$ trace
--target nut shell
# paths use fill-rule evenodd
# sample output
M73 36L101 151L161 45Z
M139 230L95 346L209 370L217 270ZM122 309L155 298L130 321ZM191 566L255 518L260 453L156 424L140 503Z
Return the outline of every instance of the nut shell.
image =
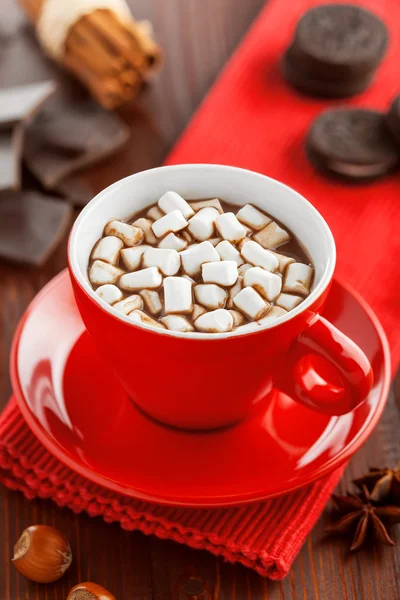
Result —
M67 600L116 600L114 596L108 590L101 586L95 583L91 582L83 582L73 587L70 591L68 595Z

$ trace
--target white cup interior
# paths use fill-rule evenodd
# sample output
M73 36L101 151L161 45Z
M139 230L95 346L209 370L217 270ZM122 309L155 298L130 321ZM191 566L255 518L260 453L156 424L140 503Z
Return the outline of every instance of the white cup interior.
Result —
M302 196L289 187L273 179L251 171L234 167L208 164L189 164L160 167L135 174L119 181L102 191L82 210L72 229L69 246L69 263L78 282L90 297L117 318L129 323L133 327L149 327L135 324L126 316L116 312L93 291L88 278L88 261L95 242L101 237L105 224L113 218L124 219L156 202L162 194L169 190L175 191L187 199L217 197L238 206L250 203L260 208L283 223L298 239L310 257L316 271L312 292L300 305L281 318L268 325L262 326L254 332L275 326L307 309L324 290L332 278L336 259L335 243L328 225L316 209ZM182 337L211 338L241 335L234 332L221 334L183 333L157 329L157 333Z

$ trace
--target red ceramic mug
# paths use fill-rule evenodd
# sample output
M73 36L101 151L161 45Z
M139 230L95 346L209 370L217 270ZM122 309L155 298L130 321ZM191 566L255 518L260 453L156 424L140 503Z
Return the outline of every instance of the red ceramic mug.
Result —
M142 172L123 179L103 191L86 206L74 223L69 242L69 268L77 304L86 327L104 360L110 365L131 398L145 413L166 424L192 430L216 428L231 425L247 417L255 406L277 387L299 402L321 412L337 415L349 412L366 399L372 385L372 369L367 358L358 346L320 315L334 273L336 253L332 233L321 215L305 198L280 182L250 171L227 166L199 164L162 167ZM106 222L113 218L125 218L153 203L167 190L174 190L187 199L219 197L235 205L254 204L284 223L295 234L307 251L315 267L315 279L311 293L299 306L272 324L261 326L253 332L240 334L233 332L223 334L179 333L135 324L127 317L114 311L95 294L88 281L87 270L90 253ZM114 409L111 397L110 410Z

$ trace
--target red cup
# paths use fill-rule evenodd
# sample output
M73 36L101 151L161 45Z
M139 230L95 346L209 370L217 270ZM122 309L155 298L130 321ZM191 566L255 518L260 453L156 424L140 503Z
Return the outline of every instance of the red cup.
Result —
M320 315L334 273L336 254L334 239L327 224L319 213L304 197L278 181L250 171L227 166L200 164L162 167L142 172L123 179L103 191L87 205L76 220L71 233L68 253L70 274L77 304L86 327L104 360L111 366L119 380L136 405L152 417L166 424L192 430L212 429L234 424L247 417L255 406L277 387L299 402L317 411L337 415L351 411L366 399L372 387L373 377L370 363L358 346ZM166 190L175 190L187 199L218 197L238 206L251 202L285 224L299 239L315 265L315 279L311 293L299 306L270 325L261 326L253 332L239 334L235 332L222 334L180 333L135 324L126 316L118 313L96 295L89 283L87 272L89 257L94 244L101 236L105 223L114 218L124 218L155 202ZM110 410L114 409L111 397Z

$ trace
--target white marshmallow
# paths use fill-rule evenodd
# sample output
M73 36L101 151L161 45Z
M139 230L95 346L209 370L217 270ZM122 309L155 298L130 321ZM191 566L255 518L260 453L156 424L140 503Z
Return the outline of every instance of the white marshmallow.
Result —
M186 274L190 276L196 276L200 273L202 264L210 262L216 262L220 261L219 254L209 241L205 241L197 245L192 245L186 250L180 253L183 268Z
M117 264L119 260L119 254L124 245L121 239L117 237L113 236L106 236L101 239L96 245L94 249L92 254L91 259L97 259L102 260L109 263L113 265Z
M147 218L153 221L155 221L163 217L164 213L162 212L158 206L153 206L153 207L149 209L146 215Z
M240 266L238 269L239 274L240 276L244 276L247 271L254 266L248 263L244 263L246 264Z
M218 211L214 208L204 208L196 213L194 217L190 220L188 226L188 230L191 234L196 240L202 241L206 240L210 238L214 235L214 224L216 219L219 215Z
M223 213L223 210L220 202L219 199L215 198L214 199L204 200L200 201L190 202L190 205L195 212L197 212L204 208L211 207L217 209L219 213Z
M159 207L166 215L172 211L179 210L186 220L194 215L194 211L184 198L183 198L177 193L172 191L168 191L162 195L158 202Z
M174 275L179 271L181 264L180 254L175 250L169 249L150 248L144 252L142 261L143 263L143 267L158 267L161 272L168 277Z
M195 282L195 280L189 276L185 274L181 276L182 278L187 280L191 282L193 285Z
M141 323L152 326L152 327L165 329L164 325L151 317L145 313L141 310L135 310L129 314L129 318L133 321L137 323Z
M266 250L256 242L250 240L242 247L241 253L245 260L253 265L261 267L268 271L273 271L277 268L279 263L277 258L273 254Z
M176 232L181 230L185 228L188 224L186 220L182 214L180 210L174 210L156 221L152 225L152 229L156 237L159 238L163 237L171 232Z
M313 275L313 268L308 265L300 263L292 263L287 268L283 285L283 291L285 292L297 294L302 296L306 296L309 294Z
M277 223L273 221L253 236L254 241L258 242L260 244L265 248L275 248L290 241L291 237L289 233L285 230L280 227Z
M239 251L227 240L223 240L215 247L222 261L235 261L239 267L244 263L244 261Z
M231 314L227 310L223 309L218 309L211 312L208 312L201 316L195 321L194 325L197 330L202 332L213 333L217 333L228 332L232 330L233 324L233 319Z
M233 303L237 308L252 320L258 320L263 317L270 307L270 305L251 287L244 287L234 298Z
M244 283L244 279L242 276L238 276L237 280L234 286L232 286L229 290L229 296L227 302L227 308L232 308L233 306L233 298L240 292L243 287Z
M192 313L192 318L194 322L198 317L207 312L206 308L200 305L194 303Z
M257 291L270 302L274 301L281 292L282 285L282 281L280 277L259 267L254 267L249 269L244 276L244 285L253 287Z
M106 302L111 305L112 305L119 301L124 297L120 289L116 286L112 284L105 284L96 289L96 293Z
M249 240L250 242L250 238L246 236L246 237L241 240L237 243L237 248L239 249L240 253L242 249L245 243L246 244Z
M234 327L238 327L242 325L245 321L245 319L242 313L238 311L234 310L229 310L229 312L232 316L233 320L233 325Z
M115 284L118 280L124 273L124 271L110 264L100 260L95 260L92 264L89 270L89 279L92 285L96 286L100 286L106 284Z
M185 317L178 315L168 315L161 318L160 321L165 325L167 329L174 331L181 332L190 332L194 331L194 328L190 322Z
M188 313L192 311L193 302L192 301L192 285L190 281L181 277L166 277L164 281L164 292L165 312L166 314L175 313Z
M190 244L193 242L193 238L187 229L180 231L180 234L184 240L185 240Z
M287 311L282 308L277 306L273 306L267 314L267 315L258 321L259 325L263 325L268 324L287 314Z
M292 310L300 304L304 300L301 297L289 294L283 293L278 296L275 302L275 305L280 307L288 311Z
M114 220L107 223L104 230L104 234L107 236L114 236L120 238L127 247L135 246L143 241L144 233L140 227L126 223L116 220Z
M206 263L202 265L202 278L204 283L215 283L222 286L231 286L236 283L238 276L238 272L237 263L234 261L224 260L226 261Z
M199 284L194 287L194 295L197 302L205 307L210 309L214 309L223 308L227 299L227 292L222 288L214 284Z
M222 238L218 237L214 238L212 238L208 240L211 244L215 247L221 242Z
M158 248L165 249L171 249L175 250L179 252L187 248L189 242L177 236L173 233L170 233L162 239L158 244Z
M235 329L235 333L241 333L239 334L253 332L258 329L259 329L259 322L250 322L252 323L247 323L238 327Z
M159 294L156 290L150 290L146 289L140 291L140 295L144 302L146 310L152 315L158 315L162 310L162 305Z
M250 204L247 204L238 211L236 215L238 220L243 224L251 229L256 231L260 230L273 220Z
M138 227L143 231L146 244L156 245L157 241L157 240L152 230L152 221L148 219L142 218L140 218L134 222L134 225Z
M273 252L272 250L268 250L278 259L279 264L278 269L281 274L284 274L286 269L288 265L295 262L295 259L276 252Z
M126 315L130 314L133 310L142 309L143 307L143 302L142 298L138 295L132 295L120 301L113 305L113 308L119 312L121 312Z
M131 272L137 270L141 266L142 258L143 253L148 249L152 247L144 244L133 248L127 248L120 251L121 258L127 270Z
M120 279L119 284L122 289L129 291L134 291L144 289L154 289L159 287L162 283L162 276L158 268L153 266L148 268L142 269L141 270L123 275Z
M242 224L239 222L234 213L230 212L231 213L224 213L218 216L215 222L216 227L221 236L225 239L232 242L237 243L246 236L246 231Z

